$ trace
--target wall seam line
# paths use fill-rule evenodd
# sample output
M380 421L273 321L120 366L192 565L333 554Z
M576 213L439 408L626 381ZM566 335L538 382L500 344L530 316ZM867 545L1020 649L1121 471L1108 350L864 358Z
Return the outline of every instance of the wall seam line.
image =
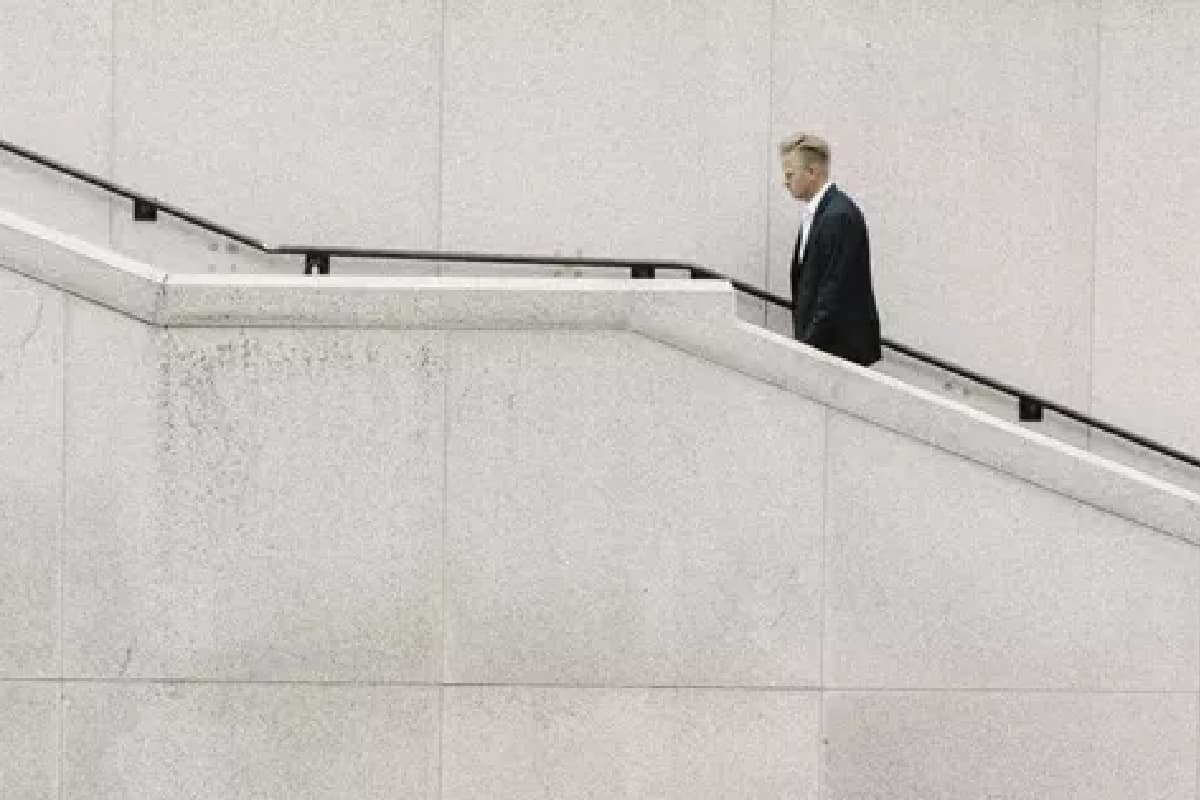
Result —
M812 694L821 690L820 686L766 684L748 685L677 683L550 683L543 681L457 682L445 684L417 681L355 680L269 680L161 677L115 678L114 677L66 677L61 684L82 686L141 687L193 686L204 687L251 687L255 686L360 689L376 688L397 689L494 689L517 688L564 691L602 691L621 690L675 693L681 691L751 694ZM938 687L925 685L890 686L874 685L848 686L825 686L829 694L928 694L995 695L999 694L1132 697L1153 696L1196 699L1196 688L1149 688L1083 686L1025 686L1019 685ZM0 686L54 686L61 682L54 678L15 677L0 679Z
M67 362L70 337L71 304L69 294L61 296L62 312L60 359L60 470L57 569L58 585L57 634L58 664L58 710L57 797L62 800L64 789L65 750L65 657L64 653L65 629L64 592L68 489L67 473L68 375Z
M776 0L771 0L769 12L768 53L767 71L768 75L767 134L766 148L768 153L772 153L775 100L774 86L775 74L774 70L775 54L775 24L777 16ZM765 238L763 256L764 279L762 284L767 291L772 291L771 251L772 233L771 194L770 181L763 188L765 215ZM763 301L763 326L770 330L771 303Z
M831 474L830 429L834 411L828 407L823 407L823 469L821 539L821 581L818 702L817 778L818 800L825 796L825 766L827 757L825 719L826 679L825 663L828 609L828 563L830 518Z
M65 684L60 682L58 689L58 748L56 781L57 796L58 800L63 800L64 794L65 742Z
M117 32L117 0L110 0L109 61L110 95L108 135L107 171L110 180L116 180L115 168L116 164L117 132L116 118L117 114L117 48L116 44ZM116 235L115 216L117 212L114 200L110 197L107 201L108 245L114 249L116 245Z
M436 799L441 800L444 794L444 730L446 721L445 712L445 686L440 684L437 688L437 758L436 785Z
M1088 377L1088 414L1094 414L1096 391L1096 362L1095 345L1097 324L1096 311L1096 292L1100 251L1099 239L1100 231L1100 132L1102 105L1103 83L1102 57L1104 0L1098 0L1095 34L1095 57L1093 121L1093 178L1092 255L1090 288ZM1089 446L1093 438L1093 430L1089 427L1087 434Z
M440 647L438 701L438 753L437 798L443 798L444 773L444 737L446 721L445 704L445 688L447 675L446 658L446 622L447 618L446 571L447 558L446 537L448 522L448 508L449 446L450 430L448 413L449 407L449 389L451 369L452 332L442 332L442 444L441 529L439 563L440 582L439 603L439 631Z
M441 19L441 28L439 40L438 67L439 71L438 80L437 158L438 162L436 217L436 235L437 249L442 250L445 246L444 220L445 216L445 131L447 55L447 5L450 0L443 0L440 5ZM435 267L435 274L441 277L444 273L444 264L438 263Z

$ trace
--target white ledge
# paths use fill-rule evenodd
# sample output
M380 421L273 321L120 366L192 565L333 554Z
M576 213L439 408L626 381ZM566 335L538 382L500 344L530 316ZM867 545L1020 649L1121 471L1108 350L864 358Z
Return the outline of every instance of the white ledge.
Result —
M166 273L134 260L5 211L0 210L0 266L147 322L153 321L161 300Z
M1200 496L1090 453L817 351L737 319L732 286L718 281L589 279L439 278L237 275L214 276L169 274L0 210L0 266L155 325L173 327L370 327L408 329L625 329L795 393L842 412L892 430L1175 537L1200 544Z
M175 274L166 279L162 303L152 321L165 326L212 327L376 327L418 329L523 328L630 328L633 319L658 306L688 315L727 316L733 305L728 284L714 281L638 281L607 279L524 279L469 277L440 278L434 277L261 276L245 275L212 276Z

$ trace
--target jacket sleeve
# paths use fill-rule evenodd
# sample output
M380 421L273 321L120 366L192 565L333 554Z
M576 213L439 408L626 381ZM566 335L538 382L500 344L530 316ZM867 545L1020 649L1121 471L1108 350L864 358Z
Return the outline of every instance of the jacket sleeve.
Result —
M829 237L829 250L818 279L814 309L810 322L802 338L803 342L817 348L825 348L834 341L836 330L836 317L843 301L843 288L847 282L852 280L852 273L862 256L860 239L852 217L847 214L840 214L827 220L825 233Z

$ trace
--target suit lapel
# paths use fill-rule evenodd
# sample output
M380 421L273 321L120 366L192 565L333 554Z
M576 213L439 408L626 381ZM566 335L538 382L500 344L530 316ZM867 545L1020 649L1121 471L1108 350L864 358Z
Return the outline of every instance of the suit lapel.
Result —
M825 213L835 194L838 190L835 184L831 183L829 187L818 206L812 221L804 252L799 263L803 265L807 260L817 233L819 229ZM799 239L796 245L799 246Z

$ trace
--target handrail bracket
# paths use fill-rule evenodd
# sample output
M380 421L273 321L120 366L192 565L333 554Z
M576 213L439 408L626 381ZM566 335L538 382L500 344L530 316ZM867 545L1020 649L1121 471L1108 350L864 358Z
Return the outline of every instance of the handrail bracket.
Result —
M133 202L133 220L139 222L155 222L158 218L158 206L148 200L140 198L135 198Z
M1018 399L1018 406L1019 420L1022 422L1039 422L1043 421L1044 413L1044 408L1041 402L1035 398L1021 395Z
M328 253L314 252L305 253L305 264L304 275L310 275L314 274L323 275L329 275L331 258Z

